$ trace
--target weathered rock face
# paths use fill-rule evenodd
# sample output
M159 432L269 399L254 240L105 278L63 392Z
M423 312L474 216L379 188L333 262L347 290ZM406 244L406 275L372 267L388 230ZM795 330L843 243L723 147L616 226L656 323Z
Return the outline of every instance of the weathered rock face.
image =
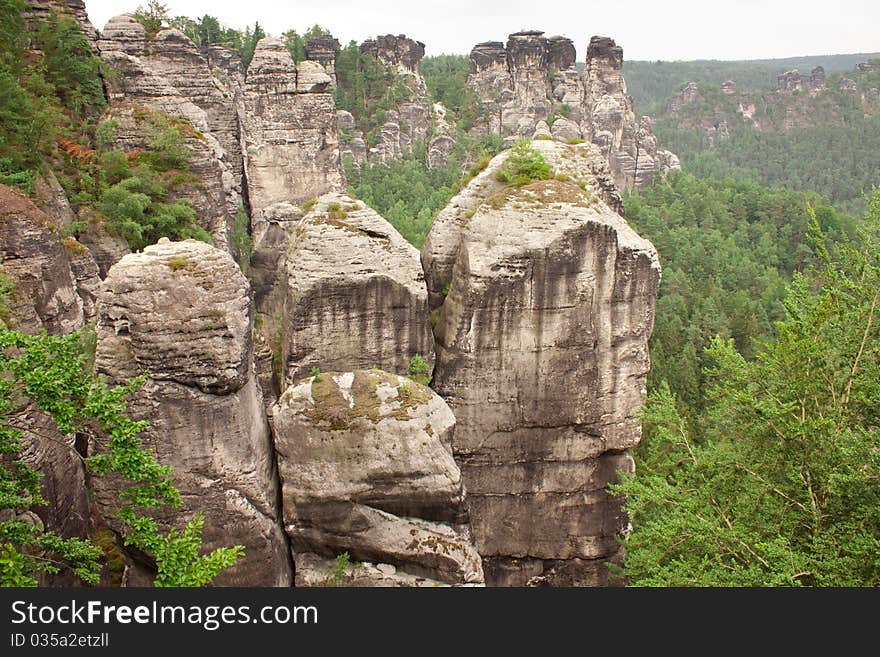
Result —
M304 84L298 86L298 71L282 41L266 37L258 43L246 77L245 90L245 166L250 204L254 215L279 202L299 202L326 192L343 190L345 184L341 166L335 107L332 95L325 90L331 79L324 72L321 83L315 83L317 70L312 67L301 66Z
M269 431L253 366L252 323L248 283L229 254L198 241L169 242L165 239L138 254L129 254L113 267L104 282L99 307L96 371L114 384L146 371L149 379L133 397L130 407L132 417L149 419L151 424L141 435L144 445L154 450L160 462L175 467L175 481L185 501L181 509L158 511L157 516L165 526L176 524L200 510L205 514L205 547L244 544L247 556L215 580L218 585L258 586L289 585L292 577L286 538L279 523L278 483ZM110 521L120 484L103 479L95 481L95 502Z
M85 35L94 48L97 38L96 30L89 20L83 0L27 0L26 4L25 17L30 20L44 20L53 12L63 16L69 16L77 22Z
M584 74L580 74L575 63L576 55L574 44L565 37L544 37L541 31L524 31L510 35L506 47L499 42L487 42L476 45L471 54L471 73L468 82L482 101L483 123L477 126L478 131L496 133L504 136L551 137L550 131L542 128L554 118L552 137L562 142L585 138L598 145L609 162L612 173L620 189L649 186L660 169L656 140L648 124L638 122L621 73L623 61L622 50L611 38L593 37L588 48Z
M789 93L793 92L802 88L804 80L803 77L797 69L793 69L778 76L778 89L780 92Z
M287 243L283 273L282 363L284 381L288 384L307 375L314 366L326 371L376 367L392 372L407 373L411 357L419 353L431 364L434 348L428 314L425 284L417 250L404 240L390 224L362 202L337 194L321 196L296 225Z
M480 558L470 539L460 471L453 460L451 446L455 420L447 404L428 388L402 377L375 370L322 374L290 386L273 409L273 425L281 479L285 528L290 536L301 583L309 583L309 558L303 563L305 573L300 574L299 554L315 553L330 558L346 550L354 560L393 565L385 574L391 576L399 568L404 579L392 578L399 585L410 585L413 575L455 584L482 583L483 577Z
M818 91L824 90L826 86L826 74L824 69L822 66L818 66L811 70L809 81L811 90Z
M337 83L335 69L335 61L337 56L340 51L340 45L339 41L329 34L323 34L310 39L306 46L306 56L307 60L318 62L324 69L327 74L331 79L330 87L334 89Z
M489 584L607 584L609 575L603 563L619 559L617 536L627 524L618 502L604 490L619 472L633 469L628 450L640 440L639 418L649 365L648 346L660 276L657 254L650 243L640 238L603 199L614 200L605 161L593 145L566 146L552 141L532 142L556 171L572 179L542 181L506 190L494 178L507 153L499 155L439 215L424 246L422 258L436 319L437 358L434 387L451 405L457 420L453 449L467 488L472 526Z
M622 49L611 39L603 37L593 37L588 48L586 66L584 75L587 107L585 113L588 118L590 139L602 150L608 160L613 175L620 189L626 189L634 186L639 189L649 186L659 169L656 140L651 133L650 126L644 122L637 122L631 97L627 93L625 80L622 75L623 56Z
M419 65L424 53L424 44L402 36L385 35L362 43L360 48L363 53L375 59L394 73L407 91L407 97L386 113L386 122L378 128L378 138L374 146L368 149L363 131L356 129L353 119L349 121L350 113L340 113L341 150L357 166L368 159L384 163L401 159L417 141L426 143L433 119L426 82L419 71Z
M84 206L78 211L77 218L88 226L87 230L79 236L81 243L87 247L92 255L97 265L100 278L104 279L111 266L131 251L124 238L115 234L110 231L107 219L94 210Z
M224 182L224 192L229 196L228 203L233 213L241 199L242 160L238 119L235 105L238 88L237 81L227 72L233 64L227 61L224 68L211 66L208 60L183 33L175 29L165 29L157 34L149 49L151 63L155 72L172 83L181 95L204 111L209 132L216 138L222 148L215 156L224 164L222 173L228 177ZM218 49L214 48L215 58Z
M373 39L364 41L360 47L361 51L372 55L382 62L390 66L394 66L415 74L419 72L419 65L425 53L425 44L408 38L404 35L384 35Z
M44 327L50 334L59 335L75 331L83 326L83 304L76 287L76 280L71 270L68 254L57 231L61 227L17 190L0 185L0 261L4 272L14 280L11 310L15 328L27 333L35 333Z
M142 26L130 15L121 15L110 20L102 33L99 45L101 56L118 74L109 77L107 84L110 106L106 116L119 122L113 147L125 149L141 148L146 145L157 121L148 112L157 110L173 118L186 120L193 129L184 131L191 154L190 168L200 182L175 192L175 198L189 199L201 224L211 235L216 246L229 249L233 218L241 198L241 161L237 115L233 90L214 75L206 60L184 34L174 29L162 30L148 43Z
M16 190L0 185L0 271L13 281L10 326L24 333L35 334L44 329L54 336L82 329L85 322L83 296L87 296L87 290L78 288L70 257L84 267L88 254L74 239L69 242L76 255L72 256L62 242L52 219ZM42 473L41 492L49 504L33 507L45 527L65 537L85 535L89 528L90 509L82 461L76 451L74 436L61 434L48 414L33 407L27 407L16 423L30 429L23 432L21 443L23 459ZM64 585L74 582L50 577L49 582ZM6 318L0 318L1 327Z

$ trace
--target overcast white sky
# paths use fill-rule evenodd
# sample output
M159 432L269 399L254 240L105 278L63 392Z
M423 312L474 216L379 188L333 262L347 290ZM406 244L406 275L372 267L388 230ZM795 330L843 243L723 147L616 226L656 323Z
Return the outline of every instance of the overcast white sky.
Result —
M488 0L306 0L293 3L274 0L164 0L172 15L196 17L209 13L228 26L241 28L259 21L266 31L276 36L288 29L304 30L315 22L329 29L343 43L382 34L405 34L426 44L427 54L454 53L466 54L478 42L490 40L505 41L508 34L526 28L567 36L574 41L581 61L591 35L611 36L624 48L625 59L748 59L880 51L880 0L839 0L827 4L813 1L729 0L723 3L694 0ZM147 0L85 0L87 12L99 31L111 16L132 11Z

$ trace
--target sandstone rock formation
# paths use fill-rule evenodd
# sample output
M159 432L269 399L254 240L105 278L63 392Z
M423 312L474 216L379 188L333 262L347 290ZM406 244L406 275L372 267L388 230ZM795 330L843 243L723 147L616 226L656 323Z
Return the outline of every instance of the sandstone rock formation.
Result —
M76 279L71 270L70 259L58 231L60 227L21 193L11 188L0 185L0 260L4 273L14 280L11 309L15 329L33 334L44 328L52 335L66 334L81 329L84 323L82 300L77 292Z
M561 178L505 189L494 177L508 155L501 153L439 215L425 243L422 258L436 321L437 357L434 387L452 406L457 422L453 449L464 478L473 530L489 584L595 585L609 583L606 562L619 560L620 548L615 538L627 524L618 502L604 490L620 470L633 469L629 451L640 439L639 416L649 364L648 348L661 272L654 247L636 234L607 202L616 195L602 154L591 144L569 146L550 141L532 141Z
M290 386L273 409L273 425L281 480L285 527L290 537L301 584L311 582L322 574L316 571L312 552L328 559L347 551L353 560L389 564L393 567L377 569L391 580L384 585L413 585L412 575L454 584L483 582L481 560L470 539L461 476L452 456L452 436L456 420L446 403L430 389L405 378L377 370L322 374Z
M329 34L324 34L313 37L306 45L306 59L320 64L331 79L330 88L335 88L337 82L335 70L335 64L336 58L340 50L340 45L339 41Z
M366 138L362 130L355 129L354 121L340 113L341 150L350 157L355 166L367 160L385 163L401 159L418 142L425 143L429 150L433 144L435 164L441 162L452 138L449 131L438 130L438 137L441 133L447 139L429 143L428 137L433 123L443 123L442 117L434 114L424 79L418 68L425 52L423 43L408 38L404 35L386 35L362 42L360 52L373 58L395 75L395 80L405 92L405 98L385 112L385 123L377 128L377 139L371 148L366 149Z
M44 20L53 12L61 16L68 16L74 19L78 24L94 49L97 37L97 33L90 21L87 14L84 0L27 0L24 15L29 21Z
M294 228L286 247L282 272L283 310L280 334L284 381L288 384L307 375L314 366L324 370L344 370L377 367L387 371L406 374L413 355L421 354L429 363L433 362L434 345L429 322L425 284L417 250L404 240L391 225L363 203L339 194L327 194L318 199Z
M233 569L223 572L214 582L220 585L258 586L289 585L292 577L287 542L280 525L277 498L279 489L269 431L254 370L252 335L253 325L248 283L229 254L196 240L171 243L164 239L140 253L128 255L113 267L104 282L99 305L96 371L112 384L146 372L148 379L131 400L130 415L150 420L150 426L141 435L144 445L154 450L160 462L175 467L175 481L185 501L181 509L160 509L156 515L165 526L176 525L201 510L205 515L205 548L237 544L245 545L246 555ZM95 481L95 503L111 525L120 484L104 478Z
M388 120L382 129L379 143L372 155L380 161L387 162L399 158L412 147L416 141L426 142L431 123L430 102L428 96L426 83L419 70L419 66L425 51L424 44L402 35L395 36L385 35L362 43L360 47L362 52L372 55L380 62L394 69L408 91L410 96L409 100L399 103L395 109L388 113Z
M110 19L98 43L102 59L117 71L107 82L110 106L106 117L120 123L111 147L129 150L146 146L161 117L156 112L187 122L192 128L181 128L187 137L186 144L192 155L190 166L200 184L187 186L175 195L190 200L202 225L211 235L216 246L229 249L233 218L241 199L241 160L237 117L234 94L213 73L207 62L188 38L177 29L162 30L148 43L143 26L130 15L122 15Z
M647 187L660 171L660 159L657 152L657 143L648 124L638 122L621 73L623 61L621 48L608 38L593 36L587 51L586 66L582 75L577 71L575 46L565 37L544 37L541 31L524 31L510 35L506 46L498 42L487 42L476 45L471 53L471 73L468 82L482 102L484 120L477 130L508 136L547 137L551 133L542 129L541 122L559 124L552 136L560 141L571 141L584 138L598 145L609 161L612 173L620 189Z
M341 191L345 184L341 167L335 105L332 94L326 90L331 78L324 73L321 82L317 82L317 69L302 62L299 73L283 41L267 37L258 43L246 76L244 128L245 140L245 167L250 204L254 215L277 203L302 201L329 191ZM297 83L301 72L302 84Z

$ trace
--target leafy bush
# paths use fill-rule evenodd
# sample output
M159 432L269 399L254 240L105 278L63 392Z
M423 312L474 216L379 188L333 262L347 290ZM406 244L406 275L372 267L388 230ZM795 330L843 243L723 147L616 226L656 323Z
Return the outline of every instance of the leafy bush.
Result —
M84 339L80 334L29 336L0 327L0 462L0 510L6 520L0 521L0 585L34 586L39 572L54 573L67 566L86 584L99 583L101 549L87 540L59 536L18 518L15 512L46 502L40 495L41 474L22 458L21 445L27 414L35 407L50 414L61 434L79 433L99 449L84 461L90 477L113 475L131 484L120 493L117 515L126 528L124 542L154 556L158 572L156 586L202 586L238 559L243 554L243 547L221 548L200 556L203 519L199 514L182 529L163 533L147 510L163 506L180 507L183 501L172 479L172 468L159 464L151 450L143 448L138 435L148 423L132 421L126 414L126 398L144 381L141 377L124 386L106 388L92 372Z
M553 176L552 169L539 152L533 149L529 140L522 138L517 140L511 150L510 154L496 174L497 180L508 186L521 186L537 180L546 180Z
M243 205L239 204L235 220L234 219L232 239L238 258L241 269L247 275L253 253L253 241L250 231L250 219Z
M432 379L429 365L420 354L416 354L411 359L409 365L409 378L418 383L425 385L429 385Z
M708 390L703 436L697 435L676 407L676 398L664 384L655 390L644 414L648 436L635 476L627 475L614 492L625 493L633 530L626 541L625 574L632 584L650 586L879 586L880 578L880 434L877 430L877 409L880 405L880 326L876 316L880 294L880 192L875 192L859 236L836 245L834 257L815 213L810 213L810 237L819 261L815 270L796 274L785 298L785 318L777 324L777 339L758 344L756 358L746 360L728 339L715 338L709 347Z

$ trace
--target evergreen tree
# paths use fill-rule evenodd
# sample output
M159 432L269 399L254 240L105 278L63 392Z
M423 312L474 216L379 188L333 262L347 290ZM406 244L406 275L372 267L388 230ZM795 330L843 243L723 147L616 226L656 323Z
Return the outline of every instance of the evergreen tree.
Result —
M625 495L633 529L626 542L625 574L634 585L711 586L877 586L880 582L880 436L876 428L880 394L880 190L874 194L857 237L837 245L835 257L815 213L810 211L810 236L820 264L813 270L795 275L785 300L785 318L777 324L777 339L757 344L755 359L746 361L729 340L717 338L710 345L706 420L702 437L697 436L677 410L675 397L663 383L652 394L644 417L649 434L636 475L613 489Z

